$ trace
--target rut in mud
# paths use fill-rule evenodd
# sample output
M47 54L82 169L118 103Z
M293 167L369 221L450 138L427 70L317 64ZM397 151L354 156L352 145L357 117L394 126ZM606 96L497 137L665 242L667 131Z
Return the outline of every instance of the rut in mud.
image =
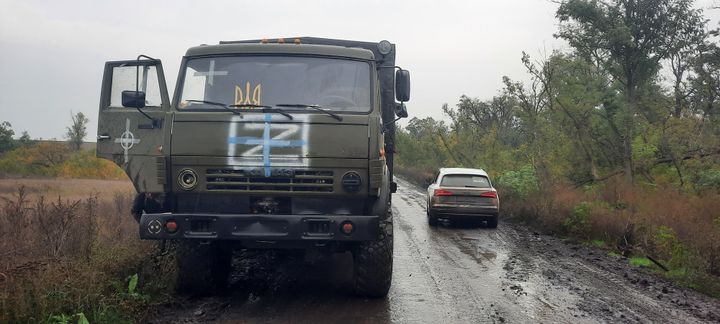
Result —
M568 244L555 238L536 233L522 226L501 222L497 229L460 226L445 223L436 228L428 227L425 213L425 196L421 189L399 179L398 193L393 196L395 248L393 285L387 299L362 299L352 295L352 258L350 254L331 256L249 251L237 251L231 288L225 295L199 298L179 297L177 303L158 310L157 314L173 314L159 316L151 321L156 323L235 322L411 322L453 323L552 322L580 323L609 322L714 322L720 321L720 302L690 290L679 288L641 270L627 265L627 261L584 246Z

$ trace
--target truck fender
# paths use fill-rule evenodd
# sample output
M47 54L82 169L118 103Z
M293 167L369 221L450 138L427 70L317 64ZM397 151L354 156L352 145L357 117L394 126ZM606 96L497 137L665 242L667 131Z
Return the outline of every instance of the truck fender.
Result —
M380 188L379 187L380 192L379 196L375 200L372 206L372 215L376 215L381 217L382 220L387 216L388 212L388 208L390 208L391 194L390 186L391 182L389 178L389 174L386 164L383 171L383 176Z

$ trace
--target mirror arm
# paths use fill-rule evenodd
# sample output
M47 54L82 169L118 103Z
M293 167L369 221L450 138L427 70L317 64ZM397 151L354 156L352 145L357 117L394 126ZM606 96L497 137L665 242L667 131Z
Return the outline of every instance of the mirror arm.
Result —
M159 126L159 121L149 115L140 108L136 108L139 112L151 121L153 129L154 128ZM136 66L136 93L140 92L139 91L139 68L140 64L138 64ZM140 58L145 58L152 61L157 61L157 59L150 57L146 55L140 54L137 58L138 63L142 59Z
M151 121L153 128L159 126L159 121L149 115L140 108L139 108L135 107L138 111L139 112Z
M400 66L378 66L375 68L379 69L384 68L389 68L403 70Z
M136 64L136 92L139 92L139 68L140 64ZM142 54L137 57L137 59L138 63L140 63L139 62L141 58L145 58L152 61L157 61L157 60L151 57Z

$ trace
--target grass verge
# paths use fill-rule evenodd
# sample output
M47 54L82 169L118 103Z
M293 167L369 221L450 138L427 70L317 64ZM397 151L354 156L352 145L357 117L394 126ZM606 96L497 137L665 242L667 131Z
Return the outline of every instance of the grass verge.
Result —
M121 190L99 194L79 186L77 191L56 198L49 199L38 192L51 192L59 187L72 186L73 180L45 180L33 187L18 186L14 193L3 192L0 198L0 255L0 323L122 323L142 321L155 304L162 303L171 296L172 283L167 274L172 272L171 256L160 256L156 244L140 241L137 237L137 224L128 214L131 196L128 186L113 185Z

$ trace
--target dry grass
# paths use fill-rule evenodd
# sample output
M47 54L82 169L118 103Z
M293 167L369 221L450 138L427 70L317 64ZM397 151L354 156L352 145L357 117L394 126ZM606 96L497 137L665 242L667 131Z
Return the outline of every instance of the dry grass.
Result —
M720 194L715 192L689 193L672 188L628 186L618 182L611 182L588 189L579 189L569 185L545 189L522 199L512 198L503 200L503 212L505 216L525 221L546 231L585 242L600 241L614 250L628 256L632 255L649 256L662 261L670 270L666 275L708 294L720 297Z
M129 214L130 202L134 191L130 183L126 181L25 179L27 180L0 180L0 234L3 238L0 242L0 322L48 322L53 316L83 313L93 322L113 322L137 319L137 307L143 301L128 297L126 279L130 275L141 272L144 262L156 250L155 245L138 240L136 223Z
M105 180L83 179L46 179L0 179L0 199L5 198L11 198L16 195L18 188L25 187L26 192L33 197L43 196L47 198L57 198L59 195L65 199L74 200L83 199L91 195L97 195L100 200L112 200L116 194L125 194L130 195L134 190L131 182L127 180Z

